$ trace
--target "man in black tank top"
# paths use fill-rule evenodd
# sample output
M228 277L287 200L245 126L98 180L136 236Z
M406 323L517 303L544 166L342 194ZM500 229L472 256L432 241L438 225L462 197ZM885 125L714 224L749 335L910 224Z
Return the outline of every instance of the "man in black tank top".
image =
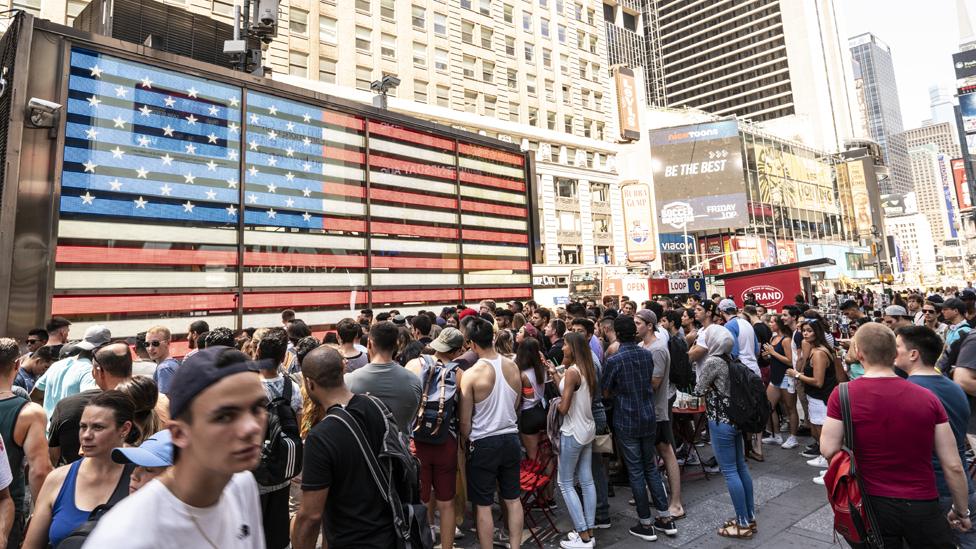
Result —
M20 349L16 341L9 338L0 338L0 433L6 448L6 453L13 479L9 489L14 502L14 519L8 539L8 547L19 547L23 539L28 511L26 507L26 489L29 484L33 501L36 501L43 482L52 469L47 450L47 442L45 437L46 415L41 406L13 393L13 381L17 373L17 361ZM29 478L25 478L24 461L29 465Z

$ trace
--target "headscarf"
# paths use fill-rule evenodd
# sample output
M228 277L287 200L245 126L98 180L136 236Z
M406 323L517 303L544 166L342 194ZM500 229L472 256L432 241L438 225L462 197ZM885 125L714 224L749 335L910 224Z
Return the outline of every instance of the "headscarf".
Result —
M707 356L712 357L714 356L719 357L731 354L734 344L733 338L731 333L728 329L722 328L710 330L708 334L708 341Z

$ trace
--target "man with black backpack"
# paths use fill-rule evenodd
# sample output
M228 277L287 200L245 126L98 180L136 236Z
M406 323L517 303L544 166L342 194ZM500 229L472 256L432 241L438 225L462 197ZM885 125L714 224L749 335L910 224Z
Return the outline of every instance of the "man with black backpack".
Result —
M423 385L421 402L413 428L413 437L416 455L420 463L420 496L427 505L429 522L433 525L433 513L435 506L429 504L432 487L436 500L436 507L440 512L441 527L440 532L442 549L453 548L455 533L455 515L454 502L458 464L457 419L457 407L458 389L462 372L454 360L463 352L464 336L455 328L447 327L428 345L435 351L435 355L422 355L406 364L406 369L419 376Z
M268 397L268 425L260 464L254 473L259 485L265 536L268 549L281 549L289 545L288 521L289 517L289 481L301 472L302 452L302 442L299 432L303 402L299 387L290 378L281 373L281 368L287 352L289 338L284 328L276 327L256 331L258 359L262 361L260 372L262 384Z

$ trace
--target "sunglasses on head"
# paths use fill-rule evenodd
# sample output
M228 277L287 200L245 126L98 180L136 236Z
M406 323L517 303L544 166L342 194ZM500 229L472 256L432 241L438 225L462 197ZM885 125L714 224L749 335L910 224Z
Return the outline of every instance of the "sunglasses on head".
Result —
M165 343L162 341L147 341L146 344L147 347L158 347L163 343Z

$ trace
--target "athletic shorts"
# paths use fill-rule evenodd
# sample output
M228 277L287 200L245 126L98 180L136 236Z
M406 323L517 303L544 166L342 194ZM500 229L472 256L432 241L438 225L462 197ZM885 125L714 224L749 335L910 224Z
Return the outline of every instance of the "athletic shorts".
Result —
M675 445L674 435L670 421L658 421L655 438L655 444L665 443L665 442L674 447Z
M518 425L519 433L526 435L535 435L545 430L547 421L547 412L540 403L532 407L521 411L518 420Z
M826 418L827 406L822 400L812 397L808 397L808 403L809 421L814 425L822 426L824 423Z
M791 394L796 394L795 379L789 376L784 375L782 383L778 387L786 391Z
M479 506L489 506L493 504L496 488L504 500L514 500L520 497L520 472L521 450L520 442L517 433L506 434L491 436L470 442L466 463L468 500Z
M454 437L449 436L443 444L430 444L414 441L415 454L420 463L420 484L421 498L425 503L429 501L430 493L432 487L436 501L450 501L454 499L456 492L456 477L458 466L458 444Z

